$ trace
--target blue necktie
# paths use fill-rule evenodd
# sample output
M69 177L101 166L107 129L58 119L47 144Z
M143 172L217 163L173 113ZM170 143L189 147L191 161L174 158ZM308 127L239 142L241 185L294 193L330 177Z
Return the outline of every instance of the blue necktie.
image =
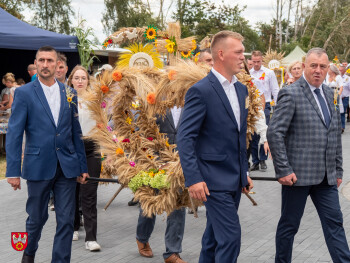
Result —
M321 89L317 88L313 91L316 93L319 103L320 104L324 119L325 122L327 127L328 128L330 124L330 120L331 121L327 106L326 107L326 103L320 92L320 90Z

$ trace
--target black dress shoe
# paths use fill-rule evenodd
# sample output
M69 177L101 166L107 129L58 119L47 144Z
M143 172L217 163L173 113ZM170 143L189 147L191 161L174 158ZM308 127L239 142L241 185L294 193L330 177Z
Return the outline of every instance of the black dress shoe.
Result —
M24 251L21 263L34 263L34 257L36 256L27 255Z
M259 163L257 163L255 164L254 162L250 169L250 171L255 171L259 170Z
M128 206L134 206L138 204L139 202L138 201L134 201L134 199L132 199L132 200L128 202Z
M265 161L261 161L260 164L260 169L262 170L266 170L267 169L267 165L266 165Z

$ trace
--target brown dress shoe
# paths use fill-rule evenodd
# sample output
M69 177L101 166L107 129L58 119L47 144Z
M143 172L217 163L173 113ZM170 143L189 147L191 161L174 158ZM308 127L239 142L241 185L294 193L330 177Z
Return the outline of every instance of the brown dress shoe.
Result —
M165 263L187 263L187 262L182 260L180 256L177 254L175 253L173 254L169 257L166 259L165 258Z
M151 248L148 242L145 244L140 242L136 239L138 247L139 252L141 256L149 258L152 258L153 257L153 253Z

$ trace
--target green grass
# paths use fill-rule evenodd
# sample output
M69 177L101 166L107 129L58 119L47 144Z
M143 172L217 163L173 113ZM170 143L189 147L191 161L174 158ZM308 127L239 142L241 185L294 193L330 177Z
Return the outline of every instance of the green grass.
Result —
M4 155L0 155L0 180L5 178L6 166L6 157Z

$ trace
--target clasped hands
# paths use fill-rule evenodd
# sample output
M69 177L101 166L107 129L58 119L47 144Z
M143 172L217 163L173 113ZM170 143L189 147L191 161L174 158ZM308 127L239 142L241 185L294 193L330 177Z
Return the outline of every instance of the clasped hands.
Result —
M6 179L8 180L7 181L15 191L18 189L20 190L21 188L21 184L20 177L16 177L12 178L10 177ZM80 177L79 175L76 180L77 180L78 183L82 184L86 184L87 182L86 178L90 178L89 177L88 173L82 173Z
M210 193L207 186L205 182L200 182L195 184L194 184L189 187L188 190L191 198L196 199L200 201L205 202L207 201L207 197L205 197L210 195ZM250 177L248 175L247 180L248 178L248 184L247 186L242 188L242 192L245 193L249 193L250 191L253 187L253 183Z

